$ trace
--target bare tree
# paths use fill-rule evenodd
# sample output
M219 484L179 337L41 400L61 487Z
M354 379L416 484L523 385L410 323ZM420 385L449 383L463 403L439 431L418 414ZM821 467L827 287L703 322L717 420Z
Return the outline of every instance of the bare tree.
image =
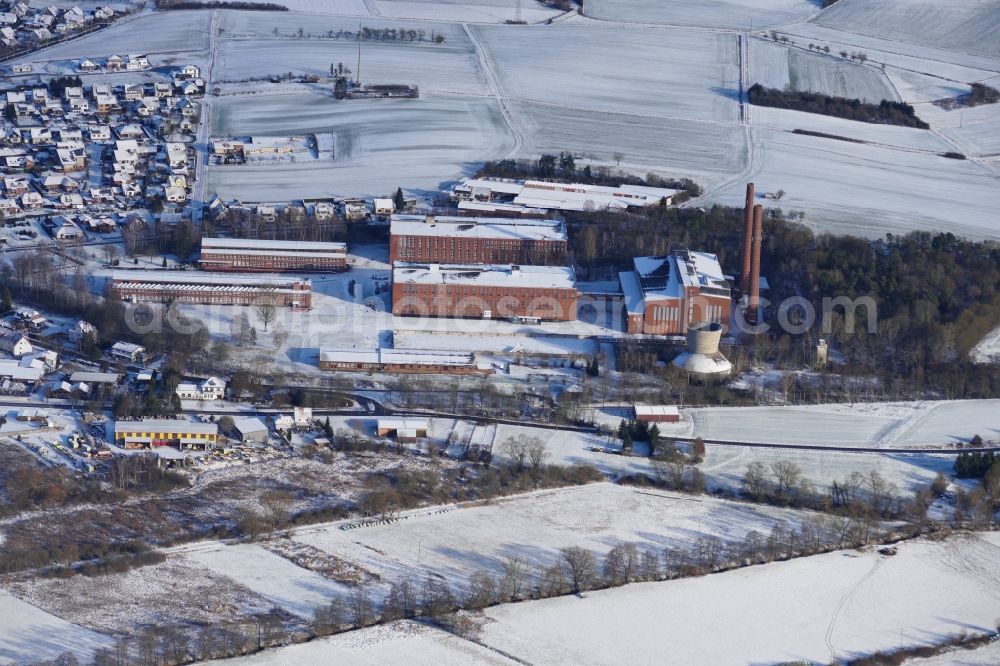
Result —
M775 493L780 497L787 497L798 484L802 475L801 468L797 465L788 461L779 461L771 464L771 470L776 483Z
M346 614L342 602L336 599L330 602L327 606L318 607L314 612L312 627L313 633L318 636L325 636L337 632L344 621Z
M516 471L520 471L524 469L528 453L525 435L517 435L506 439L501 443L500 448L510 459L512 468Z
M743 488L745 493L754 499L759 499L766 495L767 489L767 471L765 465L759 462L752 462L748 466L743 478Z
M519 600L524 592L525 583L527 574L527 568L523 560L515 557L508 557L503 564L503 573L500 579L499 586L499 594L502 601L514 601Z
M382 614L384 619L389 620L415 617L416 610L416 597L411 584L406 579L392 584L383 604Z
M484 572L474 572L470 578L469 585L469 589L464 606L469 609L482 609L494 603L497 598L497 586L493 578L488 574Z
M102 252L104 256L106 263L109 265L113 264L114 260L118 258L118 249L116 245L110 244L106 244L102 246Z
M280 352L287 341L289 336L288 332L279 320L274 325L272 333L272 338L274 345L275 352Z
M273 303L266 301L262 301L254 305L254 311L264 328L267 332L269 324L273 322L277 315L277 309Z
M525 439L525 447L527 458L533 471L538 472L542 467L547 456L546 445L544 441L538 437L532 436Z
M357 627L362 627L370 624L375 620L373 603L372 602L370 592L367 586L362 584L354 588L349 601L351 622Z
M231 325L231 333L233 341L236 345L242 347L247 345L250 340L250 333L252 329L248 314L241 312L234 315Z
M596 560L592 552L577 546L572 546L560 550L565 568L572 585L573 592L578 593L587 588L591 585L596 575Z

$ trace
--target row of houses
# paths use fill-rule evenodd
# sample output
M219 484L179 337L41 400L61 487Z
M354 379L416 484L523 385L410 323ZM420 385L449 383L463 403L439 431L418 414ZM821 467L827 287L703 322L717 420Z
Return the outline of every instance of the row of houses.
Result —
M52 5L32 9L28 2L21 1L8 4L0 13L0 44L8 53L36 47L57 38L85 30L97 24L107 23L115 17L116 11L110 6L97 7L89 11L85 11L78 6L63 8ZM14 65L10 72L14 74L30 73L30 66Z

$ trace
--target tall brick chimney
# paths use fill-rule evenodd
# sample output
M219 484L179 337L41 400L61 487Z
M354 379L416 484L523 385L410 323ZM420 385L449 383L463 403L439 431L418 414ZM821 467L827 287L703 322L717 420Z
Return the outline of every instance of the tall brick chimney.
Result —
M759 205L754 205L753 212L752 245L751 256L750 279L748 309L748 321L752 324L758 324L760 300L760 263L762 244L762 227L763 207Z
M752 244L753 212L755 196L755 188L754 183L747 183L746 198L744 213L743 245L740 281L740 289L741 293L746 294L749 288L751 261Z

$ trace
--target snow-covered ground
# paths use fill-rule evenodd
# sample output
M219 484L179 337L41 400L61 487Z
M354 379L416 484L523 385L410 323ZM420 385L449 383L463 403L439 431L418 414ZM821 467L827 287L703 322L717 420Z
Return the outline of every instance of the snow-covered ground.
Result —
M998 327L985 336L969 353L975 363L1000 363L1000 327Z
M819 3L811 0L704 0L693 4L682 0L586 0L585 9L586 16L609 21L621 21L627 23L651 23L682 26L713 27L744 30L764 28L797 19L806 18L819 10Z
M53 660L64 652L72 652L81 663L88 663L97 649L114 645L112 639L59 618L16 598L7 592L0 590L0 664L13 664Z
M837 552L692 579L636 585L570 597L489 608L481 641L527 663L605 664L610 663L690 663L735 664L791 662L826 663L907 645L935 643L963 631L988 631L995 626L1000 594L1000 539L996 533L958 535L944 541L923 540L901 544L895 556L882 556L875 550Z
M828 446L903 448L932 446L941 447L957 443L966 443L977 433L986 440L1000 440L1000 400L966 400L904 403L868 403L790 407L709 408L689 410L694 423L693 435L710 439L766 442Z
M1000 4L994 0L952 0L945 5L929 0L848 0L837 3L814 20L818 24L844 31L969 53L1000 57L1000 41L996 38L1000 28Z
M471 575L479 570L499 575L506 557L520 557L535 571L538 566L554 564L562 547L581 546L601 555L619 543L629 542L659 551L666 547L688 547L700 536L716 536L725 540L741 540L751 529L767 534L775 523L784 522L794 526L809 513L654 490L637 489L603 483L581 487L539 492L466 508L412 512L402 521L343 530L335 526L299 529L293 539L346 559L378 575L387 582L433 572L463 590Z
M750 42L750 84L759 83L767 87L819 93L834 96L860 99L877 104L883 99L898 100L896 95L883 72L872 66L865 66L833 56L811 52L799 48L789 47L769 40L755 39Z
M250 544L227 546L214 544L210 547L195 549L183 556L194 567L207 569L219 575L229 578L267 599L282 609L306 619L311 619L316 608L327 605L331 599L348 593L348 587L331 581L316 573L295 565L286 559L259 546Z
M404 663L410 666L441 666L445 664L480 664L484 666L512 666L517 663L494 651L425 624L412 621L401 621L382 626L371 627L297 645L261 652L252 656L207 663L225 666L267 666L278 663L288 666L323 666L340 663L361 666L376 666Z

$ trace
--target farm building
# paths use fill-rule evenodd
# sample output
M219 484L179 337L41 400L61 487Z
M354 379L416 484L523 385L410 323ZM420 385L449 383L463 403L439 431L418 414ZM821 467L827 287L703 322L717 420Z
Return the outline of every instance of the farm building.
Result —
M210 449L216 444L218 436L218 426L214 423L199 423L170 419L147 419L138 421L118 421L115 425L115 443L124 449L148 448L164 446L178 446L182 448L191 448Z
M575 275L572 268L557 266L414 264L398 262L394 265L392 291L393 315L414 316L497 319L528 318L540 320L571 321L576 318L578 293L575 287Z
M662 335L684 335L692 321L710 321L726 326L729 320L731 300L729 283L723 273L716 256L708 253L690 252L685 246L675 245L670 256L638 257L633 260L634 270L620 273L619 277L626 304L627 332L631 334Z
M263 303L300 309L310 309L312 305L311 283L308 279L200 273L146 271L133 273L115 272L112 276L111 292L113 297L123 301L140 302L178 302L228 305L251 305Z
M268 440L269 430L267 426L260 418L254 417L237 419L234 424L234 429L235 433L243 443L264 443Z
M380 437L395 437L399 443L414 443L420 438L427 436L428 424L428 419L419 419L409 418L405 419L391 418L377 420L377 435Z
M443 374L489 374L493 372L489 365L478 364L473 353L410 349L384 349L332 348L319 351L319 369L331 371L380 372L406 374L410 373Z
M679 410L676 405L635 405L633 408L636 421L656 423L674 423L679 422L680 418Z
M452 199L457 202L469 201L510 203L519 206L549 210L575 211L594 210L625 210L631 208L642 208L655 205L669 205L679 190L631 185L608 186L540 181L521 181L502 179L481 179L465 178L452 189Z
M560 265L565 265L568 246L565 225L561 220L405 215L392 215L390 230L390 261L458 263Z
M215 238L202 238L199 266L202 270L216 271L269 272L296 271L346 271L346 247L345 243Z

